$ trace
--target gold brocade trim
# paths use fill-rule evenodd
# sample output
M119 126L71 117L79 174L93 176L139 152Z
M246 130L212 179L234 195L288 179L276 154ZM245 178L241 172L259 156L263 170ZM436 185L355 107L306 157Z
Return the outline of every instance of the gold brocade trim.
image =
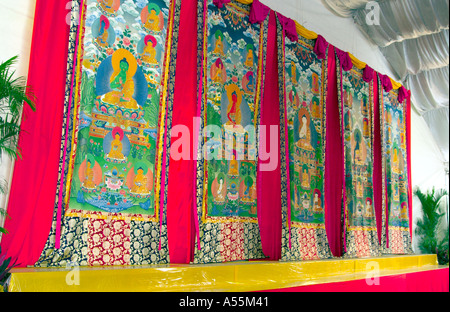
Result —
M169 70L171 58L173 26L174 20L175 2L177 1L172 1L171 6L169 19L168 32L165 55L164 67L164 77L162 81L163 90L161 98L161 102L160 107L161 107L160 122L159 133L158 146L157 150L159 154L156 166L155 197L155 206L156 222L160 221L159 220L160 202L161 196L161 174L163 169L165 173L166 168L162 168L163 159L164 151L167 147L163 146L164 142L165 129L166 125L166 117L167 109L166 105L167 91L167 84L169 76Z
M76 148L77 143L78 125L79 114L78 114L80 98L80 92L82 64L82 57L83 45L81 44L84 36L84 34L86 7L87 6L83 5L81 15L82 16L79 30L78 45L78 51L76 51L77 57L77 63L75 71L76 75L75 89L73 105L73 112L74 110L73 119L73 126L74 128L72 133L71 148L72 152L70 156L71 158L69 164L67 177L65 198L64 199L65 207L67 207L70 197L70 189L71 189L74 167L75 154L74 151Z
M294 228L314 229L325 229L325 224L319 224L305 223L291 222L291 226Z
M256 224L258 223L258 219L257 218L245 217L207 217L205 221L207 222L205 223L252 223Z

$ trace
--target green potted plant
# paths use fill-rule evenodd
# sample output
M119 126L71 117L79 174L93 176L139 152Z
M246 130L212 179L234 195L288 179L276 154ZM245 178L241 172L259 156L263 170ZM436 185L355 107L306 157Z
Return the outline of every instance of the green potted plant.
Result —
M419 200L422 207L423 216L417 221L415 233L418 239L418 247L421 253L428 254L437 254L438 258L439 264L448 264L449 251L448 224L442 236L438 231L442 231L442 223L445 213L441 212L441 200L448 195L447 191L443 190L436 191L435 189L424 193L419 189L415 189L414 194Z
M5 156L15 161L17 157L21 158L21 150L18 145L19 135L22 130L20 125L22 118L22 113L24 105L28 105L35 112L35 97L30 86L26 86L26 77L15 77L15 71L12 66L19 60L17 55L0 64L0 164ZM9 276L9 270L16 265L11 263L11 258L5 259L0 250L0 292ZM7 184L3 177L0 178L0 194L5 194L7 191ZM0 217L8 216L3 207L0 207ZM4 227L0 225L0 236L8 233Z

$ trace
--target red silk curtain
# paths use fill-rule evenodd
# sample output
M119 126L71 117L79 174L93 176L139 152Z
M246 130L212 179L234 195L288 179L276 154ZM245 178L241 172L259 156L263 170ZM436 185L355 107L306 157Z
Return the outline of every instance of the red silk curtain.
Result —
M276 169L272 171L258 171L258 182L260 183L258 187L258 218L260 229L262 246L264 254L271 260L279 260L281 257L281 232L282 228L281 211L281 191L280 142L278 138L277 151L270 151L271 155L275 154L279 156ZM270 11L269 20L266 71L266 75L264 89L264 96L261 108L261 118L260 125L266 127L266 140L259 143L270 148L273 144L270 143L271 126L277 126L277 132L280 128L280 112L279 97L278 74L277 37L277 23L274 11ZM259 167L263 163L260 158Z
M326 147L325 174L325 186L326 190L325 199L325 207L326 229L330 247L332 254L337 257L342 256L342 242L341 207L343 180L342 171L343 173L343 166L340 124L337 82L336 60L334 47L330 45L328 53L328 82L326 110Z
M8 257L12 257L22 267L34 264L38 259L47 240L51 225L55 199L59 160L65 91L68 49L69 25L66 18L70 12L70 1L52 0L37 0L36 4L28 80L28 84L33 87L37 99L36 106L36 112L31 112L29 108L25 106L22 124L23 133L19 136L19 145L22 150L23 158L16 161L11 185L8 212L11 218L6 220L5 227L10 233L3 236L1 244L2 250Z
M183 126L190 131L190 159L174 160L171 156L169 166L169 178L167 202L167 219L170 261L174 263L188 263L193 260L193 253L195 245L195 228L193 211L196 200L195 194L196 186L196 162L193 158L194 150L192 143L195 139L194 127L193 122L197 112L197 40L196 36L197 30L197 0L184 0L181 5L180 20L180 29L178 46L174 101L173 106L172 127ZM182 138L172 138L172 144L177 140Z

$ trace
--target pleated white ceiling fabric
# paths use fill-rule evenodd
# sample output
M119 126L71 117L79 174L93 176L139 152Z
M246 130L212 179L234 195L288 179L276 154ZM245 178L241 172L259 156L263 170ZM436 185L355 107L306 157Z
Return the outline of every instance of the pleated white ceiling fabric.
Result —
M336 15L346 18L352 18L359 28L369 41L378 46L388 62L394 75L393 79L400 82L412 92L412 102L413 108L418 115L422 117L428 126L440 150L442 157L448 171L449 151L449 27L449 0L379 0L375 1L363 0L322 0L323 5Z

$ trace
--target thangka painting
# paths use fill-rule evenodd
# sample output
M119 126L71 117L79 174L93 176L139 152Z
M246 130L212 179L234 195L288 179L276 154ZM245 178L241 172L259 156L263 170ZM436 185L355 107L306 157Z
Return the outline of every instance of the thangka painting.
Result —
M200 90L202 122L200 128L204 135L199 141L199 150L202 157L197 163L197 192L198 238L194 258L195 263L223 262L263 258L257 215L257 142L259 119L259 105L264 65L268 18L262 23L250 24L249 17L251 6L233 0L220 8L211 1L199 1L199 16L204 16L204 22L199 28L199 57L202 85Z
M406 107L406 101L400 103L398 97L398 90L393 89L389 92L384 91L380 83L379 85L380 111L382 146L382 150L383 202L383 253L392 254L408 254L413 253L411 243L409 219L408 175L406 118L407 114Z
M298 42L292 42L288 37L284 38L281 26L278 23L278 48L280 75L281 148L282 196L282 250L281 259L285 261L308 260L331 258L331 252L329 247L325 227L324 188L325 158L325 133L326 122L325 113L327 74L327 59L320 60L314 52L315 40L309 40L300 36Z
M360 258L378 256L380 252L374 204L373 179L373 166L374 162L373 145L373 100L374 96L373 82L364 82L363 77L363 71L355 67L348 71L340 70L339 57L337 59L339 104L340 104L341 127L344 151L344 188L343 225L344 249L346 257L356 257Z
M169 263L165 214L160 205L161 177L164 173L162 136L170 107L174 73L168 70L169 64L173 64L176 48L180 1L162 0L81 0L73 2L64 123L63 128L60 169L54 218L50 236L36 266L56 266L74 263L81 265L127 265Z

